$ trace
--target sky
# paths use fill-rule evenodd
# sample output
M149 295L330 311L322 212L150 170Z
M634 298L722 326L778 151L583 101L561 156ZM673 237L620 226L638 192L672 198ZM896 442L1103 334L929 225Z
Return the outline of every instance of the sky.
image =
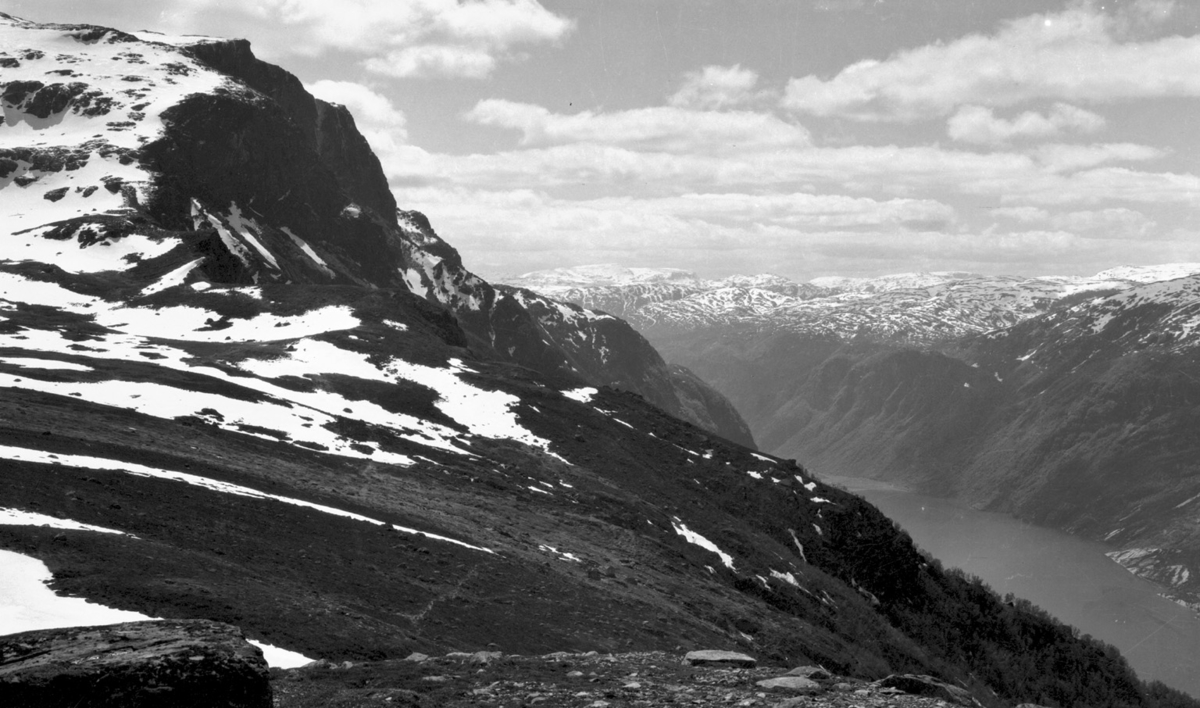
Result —
M257 56L295 73L316 96L348 106L381 160L400 207L423 211L474 272L489 278L584 264L684 268L706 277L769 272L796 279L952 270L1015 275L1088 275L1113 266L1200 261L1200 3L1189 0L386 0L0 0L0 10L28 19L249 39Z

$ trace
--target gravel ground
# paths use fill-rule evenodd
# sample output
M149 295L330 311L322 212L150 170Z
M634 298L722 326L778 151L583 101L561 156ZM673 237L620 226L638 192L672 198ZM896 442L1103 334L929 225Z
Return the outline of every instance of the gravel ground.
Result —
M775 708L810 706L818 708L939 707L951 704L937 697L914 695L873 682L815 672L807 689L766 688L757 683L789 674L788 667L727 668L689 665L681 655L662 652L614 654L562 652L533 657L479 652L430 657L416 656L400 661L331 664L325 661L297 669L273 672L275 704L281 708L349 708L383 706L456 706L610 708L630 706L727 706Z

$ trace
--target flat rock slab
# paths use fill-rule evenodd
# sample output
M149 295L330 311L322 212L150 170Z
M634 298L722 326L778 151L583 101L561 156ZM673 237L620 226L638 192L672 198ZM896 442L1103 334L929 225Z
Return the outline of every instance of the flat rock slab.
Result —
M932 697L956 704L973 708L980 705L969 692L962 688L945 683L926 675L901 674L889 676L875 683L881 688L892 688L910 694Z
M798 676L784 676L757 681L756 685L763 688L810 694L820 693L824 690L821 685L810 679Z
M756 659L747 655L735 652L719 650L700 650L689 652L684 658L686 663L696 666L731 667L740 668L754 668L757 663Z
M832 679L832 675L823 668L815 666L799 666L787 672L786 676L797 676L814 680L828 680Z
M271 708L272 698L268 668L260 650L246 641L239 627L205 620L160 620L91 627L77 627L26 632L0 637L0 705L10 708L169 708Z

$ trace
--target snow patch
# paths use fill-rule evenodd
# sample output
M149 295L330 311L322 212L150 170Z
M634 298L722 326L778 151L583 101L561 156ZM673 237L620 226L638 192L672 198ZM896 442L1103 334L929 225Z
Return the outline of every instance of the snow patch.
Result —
M676 533L684 537L687 542L701 547L709 551L718 555L725 566L732 570L734 567L732 556L724 552L713 543L701 535L689 529L689 528L675 516L672 525Z
M169 288L183 284L187 277L198 265L204 261L204 257L199 257L167 273L157 281L143 289L140 294L143 297L148 296Z
M27 526L38 526L68 530L78 530L121 535L129 535L122 531L82 523L67 519L63 519L38 513L9 508L0 507L0 525Z
M539 545L539 550L557 555L562 560L580 563L583 561L573 553L560 551L553 547L543 544Z
M598 393L598 389L591 387L583 387L566 391L562 391L562 395L573 400L583 403L590 403L595 395Z
M771 576L777 579L784 581L793 586L799 588L799 583L791 572L781 572L771 569L770 572Z
M91 367L75 363L48 359L42 359L22 357L5 357L0 359L0 363L4 363L24 368L31 368L53 370L92 371Z

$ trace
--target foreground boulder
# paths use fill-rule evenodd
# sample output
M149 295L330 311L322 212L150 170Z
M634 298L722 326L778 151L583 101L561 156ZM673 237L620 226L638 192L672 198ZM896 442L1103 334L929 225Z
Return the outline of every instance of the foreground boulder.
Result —
M810 679L798 676L784 676L757 681L756 685L763 688L811 694L821 693L823 689L820 684Z
M690 652L685 657L685 662L694 666L704 666L734 668L755 668L757 660L747 655L735 652L719 650L699 650Z
M0 637L0 704L8 708L90 708L94 707L179 708L269 708L273 704L267 665L259 649L249 643L237 627L207 620L158 620L101 626L32 631Z
M911 694L937 698L952 703L964 706L975 707L980 705L968 691L960 687L945 683L926 675L901 674L903 675L890 675L876 683L880 688L891 688Z

